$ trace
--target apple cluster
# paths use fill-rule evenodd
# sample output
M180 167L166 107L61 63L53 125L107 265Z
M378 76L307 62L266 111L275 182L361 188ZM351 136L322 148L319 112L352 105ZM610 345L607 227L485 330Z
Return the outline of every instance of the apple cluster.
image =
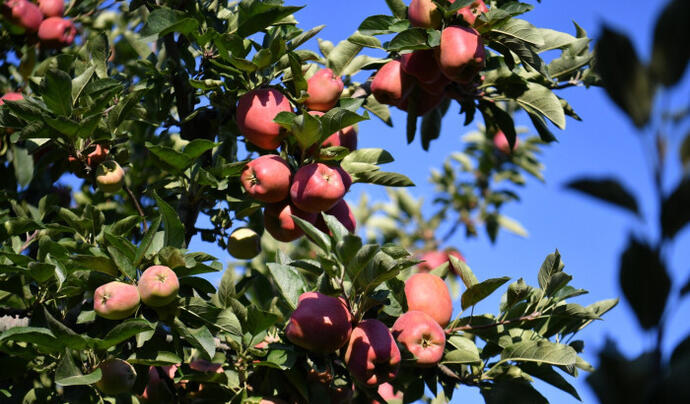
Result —
M465 94L472 92L476 83L480 78L478 74L485 64L485 51L482 39L478 32L472 27L478 15L489 10L482 0L477 0L469 6L459 9L457 15L461 17L466 25L449 25L442 29L439 46L432 49L417 50L401 55L399 59L391 60L379 69L371 83L371 90L377 101L408 112L411 99L415 104L413 110L418 117L434 109L448 96L462 100ZM412 0L408 8L408 18L412 26L430 29L441 29L442 21L440 12L431 0Z
M77 29L70 18L63 18L64 0L38 0L38 5L28 0L6 0L2 6L2 13L5 18L12 26L10 32L29 35L33 37L37 34L41 47L48 49L59 49L72 44L77 33Z
M239 179L246 193L256 200L264 203L264 227L277 241L290 242L302 236L303 232L293 219L293 215L311 223L324 232L329 232L320 212L335 216L351 233L355 231L356 223L352 211L343 198L353 182L350 175L337 164L321 162L317 157L296 162L292 166L281 156L274 154L265 154L247 163ZM293 108L287 97L277 88L257 88L241 96L238 103L236 120L240 130L247 142L263 150L275 151L289 133L273 120L280 112L293 112ZM336 105L344 87L342 80L331 69L325 68L316 72L307 82L308 98L303 102L310 115L321 116ZM357 146L357 131L351 126L332 134L319 145L312 146L303 151L303 155L317 156L320 147L342 146L354 151Z

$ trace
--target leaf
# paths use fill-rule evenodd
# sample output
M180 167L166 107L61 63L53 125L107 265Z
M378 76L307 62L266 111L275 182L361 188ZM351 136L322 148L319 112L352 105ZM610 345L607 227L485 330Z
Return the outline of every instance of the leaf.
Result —
M92 77L95 70L94 67L90 67L78 76L72 79L72 98L76 104L79 97L86 86Z
M389 34L395 32L392 28L392 26L401 20L393 16L385 15L374 15L366 18L359 26L357 30L362 34L367 35L376 35ZM407 18L407 14L405 16L401 18Z
M343 70L349 65L358 53L362 50L362 46L347 40L339 41L339 44L330 51L327 56L327 66L332 69L336 76L341 75Z
M513 219L503 215L498 215L497 218L498 225L507 230L519 236L524 237L528 237L528 233L526 229L517 221Z
M451 265L455 271L459 275L463 282L466 288L470 289L469 288L479 283L478 280L469 267L465 262L459 259L452 254L447 254Z
M12 164L14 168L14 171L17 182L20 187L26 187L31 183L34 173L34 164L33 157L28 152L26 148L20 147L16 144L12 144L12 153L13 157Z
M690 169L690 134L685 136L685 137L679 150L680 155L680 159L682 164L686 170Z
M519 363L519 367L525 372L544 381L549 384L566 392L578 400L582 401L576 390L562 375L555 371L552 367L531 362Z
M125 255L122 251L117 248L113 246L108 246L107 249L115 264L118 270L123 274L131 279L135 279L136 275L136 269L129 257Z
M379 252L380 248L377 244L367 244L362 246L351 261L346 267L347 273L353 283L359 276L361 272L369 263L376 255Z
M492 384L486 384L482 385L480 391L484 399L486 404L503 404L507 403L516 404L549 404L549 401L544 397L529 383L523 381L504 378Z
M176 32L183 34L187 34L196 30L198 26L198 21L193 18L185 17L184 13L175 11L166 7L162 7L154 10L147 16L145 24L141 31L141 36L145 37L155 35L163 36L169 33Z
M654 31L652 57L650 69L652 75L664 85L668 87L678 83L682 77L690 58L690 51L685 43L690 36L690 2L683 0L668 1L661 14L657 19Z
M367 148L363 149L358 149L352 152L342 160L341 165L347 172L347 166L352 163L363 163L379 165L389 163L394 161L394 159L390 153L383 149L371 148Z
M321 124L320 120L314 116L308 113L295 116L292 127L292 132L296 139L302 150L306 150L311 146L319 141L322 137Z
M544 46L544 40L539 30L525 20L514 18L512 18L507 20L503 23L493 27L491 31L524 41L538 47Z
M153 330L151 324L147 321L143 319L139 319L131 318L123 321L110 330L103 339L96 342L96 348L105 350L117 345L142 332Z
M399 33L388 43L386 49L389 51L399 52L405 50L429 49L427 30L423 28L413 27Z
M686 178L678 186L669 196L664 199L661 209L661 224L663 237L672 238L690 222L690 179Z
M481 363L481 361L477 347L470 339L460 336L455 335L448 338L448 343L457 349L447 351L442 360L442 363L447 364L466 364L470 363L477 364Z
M98 382L102 376L100 368L97 368L92 372L86 375L83 375L73 360L70 350L66 350L57 365L55 375L55 383L60 386L65 386L88 385Z
M548 255L543 262L538 273L538 282L541 289L545 290L548 286L550 280L553 274L560 272L563 269L564 265L561 261L561 257L559 251L557 250L553 253Z
M461 300L461 306L463 310L474 305L490 295L498 288L511 279L508 277L503 277L499 278L491 278L468 287L462 295Z
M107 61L110 51L107 37L103 32L90 37L87 42L87 48L90 54L93 66L98 78L103 79L108 78L107 69ZM73 98L77 98L73 94Z
M239 21L241 22L236 33L242 38L246 38L255 33L260 31L269 26L298 11L304 7L283 7L273 2L253 1L244 1L239 3Z
M304 232L307 237L313 242L322 250L327 253L331 252L331 243L329 237L324 233L318 229L311 223L294 215L290 215L294 221Z
M386 0L386 3L395 17L402 19L407 19L407 7L402 0Z
M288 48L288 51L292 51L318 34L322 29L326 27L326 25L319 25L298 35L290 40Z
M347 127L368 119L369 119L368 112L361 115L347 109L337 107L330 110L320 118L321 124L321 139L324 140L336 132Z
M347 40L360 46L378 49L382 49L382 46L380 40L372 36L363 34L360 32L354 32Z
M183 248L185 245L185 230L176 211L166 202L160 198L154 190L153 195L159 208L163 221L165 233L164 245L177 248Z
M638 128L644 127L649 120L655 88L653 83L650 79L646 68L639 60L632 43L625 35L612 30L605 25L596 47L596 61L595 67L610 98L629 116Z
M301 294L308 290L306 282L300 273L293 267L288 265L273 263L266 263L275 281L275 285L281 293L281 294L292 310L296 308L298 299Z
M36 344L44 348L51 347L55 349L59 348L58 341L53 333L49 329L41 327L13 327L0 334L0 342L6 341L25 342Z
M144 235L137 249L134 261L134 266L138 266L141 262L152 243L157 232L160 226L162 220L161 216L158 216L152 220L150 226L148 230Z
M385 186L394 187L405 187L416 186L407 176L398 173L378 171L365 171L357 174L353 176L353 182L368 183Z
M598 179L592 178L583 178L574 180L565 185L566 187L583 193L598 199L628 210L634 214L639 216L638 204L635 197L615 179L611 178L602 178Z
M575 365L577 357L576 351L568 345L553 343L547 340L539 340L537 341L531 340L516 343L505 347L501 353L501 359L499 363L507 361L528 362L535 362L561 366L571 366Z
M579 39L567 33L545 28L537 28L537 30L541 36L544 43L543 45L539 47L538 51L541 52L554 49L561 49L567 47L574 42Z
M72 111L72 81L70 76L63 71L51 68L46 73L41 86L42 98L48 108L56 114L64 116L69 116Z
M193 163L195 159L190 157L183 153L166 146L155 145L149 142L145 143L146 148L163 162L167 166L169 166L178 171L181 171L185 169Z
M179 334L183 338L191 345L199 350L207 360L211 360L215 354L215 342L213 336L207 327L203 326L193 329L188 328L183 322L176 318L174 323L173 330Z
M527 84L528 89L516 98L517 103L527 111L534 111L543 115L561 129L565 129L566 124L564 111L558 98L551 90L541 85L529 81Z
M658 250L654 250L650 245L631 236L629 240L628 246L621 256L619 276L620 285L626 299L633 309L642 328L646 330L653 328L658 324L664 311L671 284L665 265L660 256Z

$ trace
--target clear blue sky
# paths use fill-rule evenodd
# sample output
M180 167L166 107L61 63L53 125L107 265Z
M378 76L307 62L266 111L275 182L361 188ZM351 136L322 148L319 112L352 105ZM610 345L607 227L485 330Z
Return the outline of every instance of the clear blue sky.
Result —
M554 130L560 142L547 147L544 154L546 185L532 180L520 193L523 202L509 206L505 213L523 222L531 235L524 239L502 232L496 245L491 245L486 237L467 241L460 233L447 244L461 249L479 279L507 275L515 279L522 277L536 285L536 272L544 257L557 247L561 252L568 272L574 276L573 286L588 289L590 293L574 301L584 304L621 295L617 279L618 260L630 232L642 235L654 231L657 213L650 174L640 136L629 122L609 100L602 89L575 88L562 92L584 121L568 120L566 131ZM576 21L595 39L603 22L624 31L633 38L639 53L645 58L649 56L654 21L665 1L561 1L547 0L538 5L523 17L537 26L573 33L572 20ZM418 186L410 190L416 196L431 195L434 188L427 182L431 168L439 167L449 151L464 148L459 138L473 127L463 127L456 104L444 120L441 138L433 142L428 153L421 151L418 141L408 146L405 141L403 113L394 112L395 128L389 128L376 119L360 124L360 147L381 147L390 151L397 161L385 168L407 174ZM317 1L301 2L289 0L288 4L308 6L295 15L304 30L322 24L328 25L318 36L336 42L349 36L367 15L390 14L383 0ZM596 366L596 354L608 336L613 337L627 356L636 355L653 344L653 337L640 331L628 305L623 302L601 321L592 325L578 336L586 343L584 358ZM628 187L636 191L647 222L635 222L625 213L564 189L562 184L584 174L617 176ZM672 347L689 332L690 305L687 298L684 304L670 301L671 313L665 347ZM688 260L682 260L684 247L690 245L690 232L686 230L679 235L675 248L671 251L674 291L688 278ZM686 76L685 84L671 96L664 94L657 98L668 105L687 105L690 83ZM538 389L553 403L576 403L572 396L541 384ZM385 192L377 186L354 185L348 199L355 202L361 192L367 192L374 198L385 199ZM456 392L453 403L483 402L476 388L462 388ZM581 377L572 381L586 404L597 401ZM671 154L668 186L680 179L680 168L676 154ZM205 250L223 260L228 258L227 253L194 242L191 248ZM479 309L496 312L500 294L496 293ZM687 127L672 137L670 150L676 151ZM311 40L305 47L317 50L316 40ZM523 119L522 124L531 128Z

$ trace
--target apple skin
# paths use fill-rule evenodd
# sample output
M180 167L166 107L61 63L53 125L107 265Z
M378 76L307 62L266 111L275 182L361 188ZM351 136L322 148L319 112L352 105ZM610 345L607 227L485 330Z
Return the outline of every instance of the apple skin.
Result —
M189 363L189 367L193 370L200 372L207 373L215 373L219 374L224 373L222 366L222 364L214 363L204 359L195 359Z
M290 242L296 240L304 234L302 230L295 223L291 215L297 216L311 223L315 223L317 216L315 213L311 213L305 212L292 204L287 202L281 202L279 203L266 205L264 212L264 227L276 240L284 242Z
M405 293L409 311L421 311L427 314L435 320L441 327L445 327L450 321L453 309L452 302L448 288L445 282L438 276L428 273L415 273L405 283Z
M174 398L174 394L171 390L166 379L172 381L177 367L169 366L161 367L160 371L157 366L149 366L148 381L141 398L145 403L167 403L172 402ZM163 379L161 376L161 371L163 375Z
M134 368L126 361L116 358L110 358L98 364L102 374L101 380L96 383L96 387L105 394L110 395L116 395L126 393L131 391L135 383L137 374Z
M379 395L387 401L394 400L403 400L403 394L400 390L396 392L394 388L391 384L386 382L379 385L377 390ZM381 403L377 400L373 400L370 404L384 404L386 403Z
M154 265L146 269L139 278L138 285L138 290L141 297L141 301L148 306L153 307L161 307L169 304L174 301L177 297L180 285L178 277L173 270L166 266L162 265Z
M316 72L311 78L307 80L307 92L309 96L305 102L307 108L314 110L326 112L335 106L344 88L344 85L341 78L335 75L332 70L327 67Z
M247 193L255 199L263 202L272 203L281 201L288 197L292 174L290 168L286 162L280 157L276 155L263 155L249 162L245 167L241 175L240 180Z
M357 150L358 140L358 133L356 127L353 125L350 126L346 127L331 135L322 143L322 147L326 147L339 146L345 147L351 151Z
M38 6L27 0L9 0L4 3L10 10L8 17L11 21L13 23L23 28L27 31L34 33L38 31L43 20L43 16Z
M442 31L440 45L435 51L441 71L448 79L462 84L466 84L470 82L484 66L485 56L485 51L482 40L477 31L472 28L457 26L449 26Z
M378 102L389 105L399 105L409 94L412 91L414 82L413 78L402 70L400 61L393 60L388 62L378 70L371 83L371 91Z
M458 251L452 250L447 251L431 251L424 253L420 258L425 261L417 265L418 270L421 272L429 272L446 262L450 263L449 259L449 255L455 256L455 257L464 262L465 262L465 258ZM453 266L448 267L455 273Z
M340 199L332 208L325 212L326 214L334 216L350 233L355 233L356 227L356 220L352 211L348 203L344 199ZM330 230L322 216L318 214L315 225L318 229L325 233L330 234Z
M510 145L504 133L500 130L494 135L493 140L494 146L503 153L507 155L511 155L518 147L519 143L519 138L516 137L514 147L511 149Z
M87 155L87 164L92 168L96 167L104 161L107 157L109 153L109 149L96 143L95 149Z
M45 17L62 17L64 12L64 0L38 0L40 10Z
M462 16L463 18L468 24L473 25L480 14L488 12L488 8L483 0L478 0L470 5L462 8L458 10L457 14ZM450 0L451 4L456 0Z
M238 228L232 232L230 236L229 235L227 250L234 258L246 260L252 259L261 252L260 237L255 231L249 228Z
M24 98L22 94L17 92L7 92L9 93L5 93L1 98L0 96L0 105L4 105L4 101L16 101L21 100Z
M326 211L334 206L346 193L351 183L351 178L340 167L334 168L322 163L313 163L302 167L295 173L290 190L290 196L294 205L306 212L315 213Z
M408 18L412 26L426 28L432 28L436 29L440 27L442 16L436 5L430 0L412 0L408 8Z
M240 97L236 114L236 121L241 133L245 136L246 140L259 148L267 150L274 150L280 145L282 138L282 131L280 125L272 121L279 112L292 112L292 107L288 99L280 91L270 88L262 88L253 90Z
M116 162L111 160L112 161L106 161L99 165L96 171L96 184L101 191L107 193L116 193L121 189L124 183L124 171L120 165Z
M409 352L414 355L416 365L422 367L430 367L435 365L442 359L446 340L444 331L438 323L426 313L419 311L408 311L399 317L394 324L392 328L392 334L398 342Z
M58 49L72 44L76 35L77 31L71 19L59 17L49 17L41 22L38 32L38 34L42 47L53 49Z
M402 55L400 61L402 70L406 73L416 78L418 82L429 83L435 83L442 74L441 74L433 49L427 49L425 50L418 50Z
M94 293L94 311L100 316L107 319L116 320L120 320L130 316L138 309L140 302L140 296L137 287L133 285L117 281L113 281L98 287Z
M279 398L262 398L262 400L258 403L261 404L287 404L287 402Z
M345 362L352 376L359 381L369 387L374 387L384 382L393 380L396 376L400 366L401 356L399 349L387 326L376 319L366 319L361 322L353 329L345 355Z
M347 343L352 329L352 317L345 301L341 298L333 297L316 292L306 292L299 297L297 307L290 317L284 333L288 339L293 343L309 351L326 354L337 350Z

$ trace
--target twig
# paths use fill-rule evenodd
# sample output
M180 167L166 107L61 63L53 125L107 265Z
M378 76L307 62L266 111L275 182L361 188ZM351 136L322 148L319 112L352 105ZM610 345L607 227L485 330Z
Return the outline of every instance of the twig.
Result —
M541 316L541 312L537 311L530 314L515 318L496 322L488 324L474 325L470 324L462 326L456 327L446 330L446 333L449 334L459 331L467 331L492 328L497 326L534 320Z
M148 226L146 220L145 214L138 200L133 193L129 187L125 184L124 187L125 190L129 196L133 203L140 216L143 220L144 231L146 232L148 230Z
M17 253L18 254L20 254L30 246L34 239L38 234L40 230L35 230L32 234L28 235L26 240Z

